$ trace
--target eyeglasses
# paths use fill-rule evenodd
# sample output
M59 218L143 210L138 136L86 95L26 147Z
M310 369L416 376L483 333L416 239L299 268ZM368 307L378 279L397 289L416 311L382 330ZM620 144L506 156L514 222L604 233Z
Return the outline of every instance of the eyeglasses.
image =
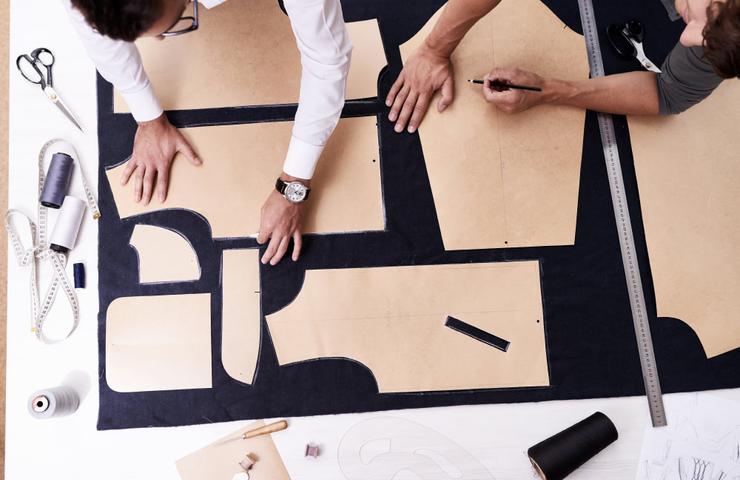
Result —
M193 1L193 16L183 16L171 27L165 32L160 35L164 37L173 37L192 32L198 29L199 25L198 5L198 1Z

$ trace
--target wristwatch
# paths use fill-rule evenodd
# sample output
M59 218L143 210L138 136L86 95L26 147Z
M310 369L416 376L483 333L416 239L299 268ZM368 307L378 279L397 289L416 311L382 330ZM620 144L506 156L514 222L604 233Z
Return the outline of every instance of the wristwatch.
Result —
M275 186L276 190L286 198L290 202L296 204L304 202L307 200L310 193L310 188L301 183L296 181L290 182L286 182L279 178L278 178Z

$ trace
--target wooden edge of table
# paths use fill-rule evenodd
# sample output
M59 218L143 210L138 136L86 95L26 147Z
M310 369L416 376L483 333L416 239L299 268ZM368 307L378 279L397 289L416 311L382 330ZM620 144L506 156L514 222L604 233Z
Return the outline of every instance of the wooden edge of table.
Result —
M9 22L10 0L0 0L0 66L0 113L0 211L7 211L8 193L8 99L9 95L8 78ZM7 292L7 236L3 234L0 238L0 281L3 285L0 289L0 306L2 310L0 314L0 479L5 479L5 400L6 338L7 304L6 300Z

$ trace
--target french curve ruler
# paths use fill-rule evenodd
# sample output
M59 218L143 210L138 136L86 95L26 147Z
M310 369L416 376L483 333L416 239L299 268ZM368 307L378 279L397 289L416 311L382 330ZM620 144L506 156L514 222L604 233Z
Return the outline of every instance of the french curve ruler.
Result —
M637 258L633 233L614 125L611 115L598 113L598 121L606 164L627 286L643 376L653 427L667 426L664 405L645 301L643 287ZM578 0L582 25L587 48L589 63L592 77L603 77L605 72L592 0Z

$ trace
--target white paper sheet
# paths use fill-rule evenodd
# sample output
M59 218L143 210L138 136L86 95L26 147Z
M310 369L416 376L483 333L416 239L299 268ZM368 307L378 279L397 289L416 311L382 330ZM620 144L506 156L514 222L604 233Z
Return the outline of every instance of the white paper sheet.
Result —
M645 435L636 480L740 480L740 403L726 400L706 394L694 394L693 396L681 398L669 405L669 426L661 428L648 427Z

